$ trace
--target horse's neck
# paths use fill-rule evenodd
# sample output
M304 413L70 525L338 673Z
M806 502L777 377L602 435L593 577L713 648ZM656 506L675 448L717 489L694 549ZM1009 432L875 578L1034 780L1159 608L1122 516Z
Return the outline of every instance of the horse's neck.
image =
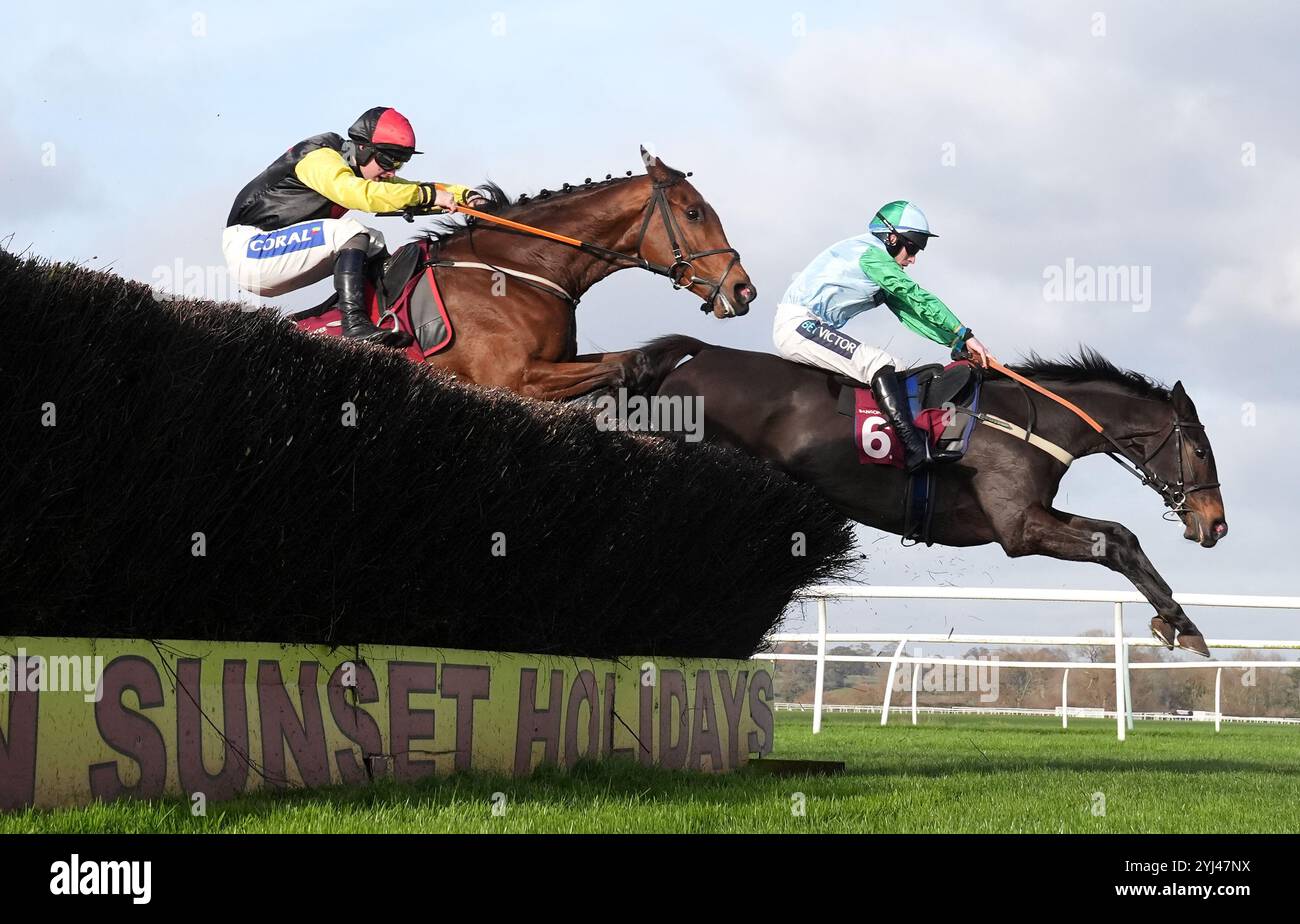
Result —
M520 216L512 216L516 221L583 241L611 251L633 254L649 197L648 178L638 177L622 183L563 193ZM485 235L475 242L479 254L498 257L503 264L545 276L563 287L572 295L579 297L606 276L631 264L601 258L574 247L537 237L510 235Z
M1168 422L1170 412L1167 404L1156 399L1131 393L1120 386L1107 382L1073 383L1066 385L1043 380L1040 384L1073 403L1095 420L1109 437L1121 443L1160 431ZM1065 426L1067 448L1076 458L1114 450L1113 444L1070 410L1061 408L1068 420Z

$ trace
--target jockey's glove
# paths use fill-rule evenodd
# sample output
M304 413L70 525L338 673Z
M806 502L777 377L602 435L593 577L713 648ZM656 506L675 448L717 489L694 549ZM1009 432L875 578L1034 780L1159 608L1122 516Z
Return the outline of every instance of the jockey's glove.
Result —
M472 188L463 185L440 183L418 183L420 190L419 201L408 208L414 214L435 214L443 212L443 209L435 204L436 194L440 192L450 193L457 205L465 205L468 198L474 194Z

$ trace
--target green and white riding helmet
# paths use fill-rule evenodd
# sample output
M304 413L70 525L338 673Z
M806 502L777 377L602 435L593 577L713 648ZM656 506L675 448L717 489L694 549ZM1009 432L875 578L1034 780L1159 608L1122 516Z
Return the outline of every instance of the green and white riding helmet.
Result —
M887 245L889 236L892 232L909 245L908 250L915 253L925 249L928 239L939 236L931 231L925 214L914 204L906 200L894 200L881 207L875 214L869 225L869 232ZM891 255L896 253L898 248L890 248Z

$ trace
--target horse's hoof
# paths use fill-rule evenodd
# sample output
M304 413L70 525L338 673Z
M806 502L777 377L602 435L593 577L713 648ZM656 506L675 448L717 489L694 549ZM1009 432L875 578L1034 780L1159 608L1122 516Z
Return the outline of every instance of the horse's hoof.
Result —
M1175 646L1175 631L1170 623L1163 617L1156 615L1150 622L1150 629L1153 636L1169 650L1173 650Z
M1210 658L1210 653L1207 645L1202 635L1198 633L1179 633L1177 639L1178 646L1188 651L1199 655L1206 658Z

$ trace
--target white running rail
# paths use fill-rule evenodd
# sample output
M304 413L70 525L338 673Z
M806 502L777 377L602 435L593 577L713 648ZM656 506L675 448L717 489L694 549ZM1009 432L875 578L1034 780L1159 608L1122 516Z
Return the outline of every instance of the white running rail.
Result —
M1129 663L1129 650L1133 647L1164 647L1154 639L1123 636L1123 607L1126 602L1150 606L1137 591L1110 591L1032 589L831 585L811 589L800 596L817 601L818 625L816 633L777 633L770 637L773 642L816 643L816 654L761 652L753 657L776 661L816 661L812 731L820 732L826 662L889 663L881 711L881 725L887 724L895 678L900 664L912 664L912 723L917 724L917 678L922 664L940 662L945 665L987 667L990 662L933 655L913 657L904 653L908 643L995 645L1046 645L1056 647L1112 646L1116 652L1111 662L996 661L998 667L1063 669L1061 718L1066 728L1070 712L1081 713L1068 707L1068 682L1070 669L1113 669L1115 676L1117 737L1122 742L1133 725L1130 671L1216 667L1214 722L1217 732L1223 721L1241 717L1224 717L1221 711L1222 669L1300 668L1300 661L1232 661L1188 655L1189 661ZM829 633L827 599L900 599L979 600L1106 603L1113 607L1113 636L992 635L913 633ZM1174 594L1182 606L1231 607L1300 610L1300 597L1208 594ZM1212 639L1212 649L1300 650L1300 640ZM833 642L888 642L896 645L893 655L827 655L827 645Z
M1194 711L1187 714L1139 712L1132 713L1134 719L1184 722L1199 721L1237 723L1300 725L1300 718L1285 717L1219 716L1212 712ZM955 706L918 706L918 712L926 714L1056 717L1063 716L1063 707L1045 708L1013 707L991 708L953 705ZM883 706L872 704L827 704L823 706L823 713L855 713L880 714ZM1116 713L1112 710L1090 707L1069 707L1067 715L1077 718L1113 718ZM775 701L772 705L775 711L810 712L814 704Z

